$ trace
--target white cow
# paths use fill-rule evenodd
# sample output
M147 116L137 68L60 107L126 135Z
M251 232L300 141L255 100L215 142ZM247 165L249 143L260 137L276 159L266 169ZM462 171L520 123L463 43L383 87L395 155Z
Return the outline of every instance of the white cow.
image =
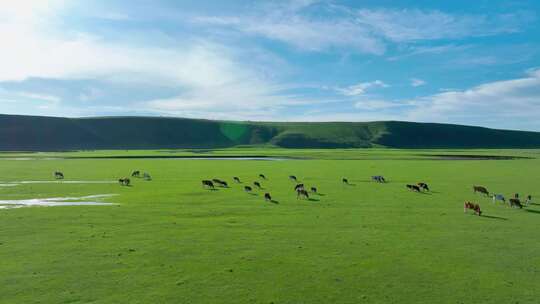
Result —
M505 197L501 194L495 194L491 197L493 197L493 203L495 203L497 201L502 201L504 203L506 202Z

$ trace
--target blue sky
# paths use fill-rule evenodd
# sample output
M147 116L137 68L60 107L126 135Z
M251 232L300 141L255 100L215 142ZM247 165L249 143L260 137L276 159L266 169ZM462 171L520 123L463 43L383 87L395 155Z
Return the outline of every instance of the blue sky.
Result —
M527 0L427 1L309 1L90 1L23 0L0 2L0 113L78 117L95 116L141 115L188 117L218 119L281 121L359 121L392 120L455 123L490 127L540 131L540 1Z

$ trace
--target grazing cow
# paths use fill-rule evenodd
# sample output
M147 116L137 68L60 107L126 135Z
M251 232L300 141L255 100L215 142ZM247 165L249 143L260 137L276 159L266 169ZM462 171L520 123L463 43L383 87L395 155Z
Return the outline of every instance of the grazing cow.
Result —
M298 191L297 189L297 199L304 198L309 199L309 195L307 191L303 189L299 189Z
M222 181L219 179L214 178L213 180L212 178L212 182L216 183L220 183Z
M464 205L464 214L469 209L473 210L478 216L481 216L481 210L479 204L477 204L469 202L465 202Z
M420 182L416 184L423 190L429 191L429 189L428 184L423 182Z
M152 180L152 179L149 173L145 172L144 171L143 178L144 180L148 181Z
M228 188L228 186L227 182L226 182L222 180L217 179L213 181L217 184L217 185L221 187Z
M473 189L474 193L480 192L481 193L486 194L484 195L489 196L489 192L488 191L485 187L481 186L473 186Z
M140 171L138 170L134 171L133 171L131 175L133 177L140 177Z
M296 182L297 181L297 177L293 175L291 175L290 174L289 179L295 181Z
M521 203L519 199L515 198L511 198L509 199L510 207L514 208L512 207L519 207L521 210L523 207L523 205Z
M532 201L532 196L530 195L528 195L526 199L525 204L526 205L528 206Z
M255 186L259 189L261 189L262 188L260 183L255 181L253 184Z
M120 184L121 185L125 186L129 186L130 184L130 179L126 177L127 178L121 178L118 180Z
M515 193L514 196L515 199L519 199L519 193Z
M253 189L249 186L245 186L244 189L245 192L251 192L252 190Z
M214 183L212 181L208 180L203 180L202 183L203 188L206 188L215 189Z
M64 179L64 176L62 172L56 171L54 173L54 177L57 179Z
M241 183L240 179L237 177L235 177L233 178L236 183Z
M259 177L262 179L266 180L266 176L263 174L259 174Z
M317 188L315 187L311 187L311 192L313 193L317 193Z
M343 183L348 185L349 183L349 182L347 178L343 178L342 180L342 184Z
M272 201L271 195L269 193L265 193L264 196L265 201Z
M297 184L294 189L296 191L305 189L304 188L304 184Z
M506 201L505 197L501 194L494 194L493 196L492 194L493 202L494 203L496 203L496 201L502 201L504 204Z
M407 184L406 187L410 190L417 192L421 192L421 190L419 186L415 185Z
M371 178L372 180L377 182L382 183L386 182L383 176L372 176Z

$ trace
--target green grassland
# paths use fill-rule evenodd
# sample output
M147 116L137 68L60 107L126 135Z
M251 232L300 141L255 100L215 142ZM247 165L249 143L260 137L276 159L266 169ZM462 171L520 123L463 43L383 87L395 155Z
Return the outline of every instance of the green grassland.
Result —
M0 158L1 183L12 181L52 180L52 171L61 170L68 180L98 181L118 179L137 169L151 173L154 180L133 179L133 187L123 187L117 184L23 184L12 187L0 187L0 200L119 194L105 200L119 205L111 206L36 207L0 210L0 303L486 303L538 303L540 296L540 244L538 237L540 218L540 199L524 209L513 209L472 192L472 185L478 184L510 197L514 192L539 198L540 162L537 150L384 150L380 149L302 150L238 148L200 152L191 150L153 151L99 151L56 153L1 153ZM127 159L105 157L157 155L259 155L295 158L290 160L214 160L133 158ZM297 200L288 177L292 173L308 186L318 186L321 195L312 195L312 200ZM443 160L430 156L441 154L522 156L527 158L511 160ZM201 189L200 181L207 178L227 179L231 187L214 191ZM249 195L241 187L256 180L260 172L269 178L261 183L265 189ZM465 199L479 202L484 213L481 217L462 212ZM426 181L434 191L424 194L407 191L404 184ZM381 174L390 181L386 184L372 183L369 176ZM264 202L263 192L270 192L277 203ZM245 184L232 184L232 176L239 176ZM353 185L341 185L341 177L347 177ZM9 157L24 158L28 160L14 160ZM81 157L56 159L50 157Z

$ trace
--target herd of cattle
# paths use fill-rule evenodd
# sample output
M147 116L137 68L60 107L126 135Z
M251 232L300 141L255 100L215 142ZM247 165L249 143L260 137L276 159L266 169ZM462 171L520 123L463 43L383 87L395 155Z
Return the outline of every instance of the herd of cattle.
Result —
M288 179L295 182L294 190L296 193L297 199L310 199L310 194L318 194L317 187L312 186L308 188L304 184L299 182L297 177L291 174ZM202 187L208 189L214 190L216 186L225 188L229 187L227 182L220 179L215 178L213 179L202 180ZM408 184L405 186L410 190L418 192L429 191L428 183L420 182L414 185ZM254 187L259 190L263 189L260 181L253 181L253 186L244 186L244 191L249 193L253 192ZM386 183L387 181L382 175L371 176L371 180L380 183ZM267 201L272 201L272 197L270 193L266 192L263 197ZM342 178L342 183L345 185L352 185L347 178ZM239 177L233 177L234 183L242 183ZM264 174L259 174L259 179L264 180L268 180Z
M297 199L310 199L309 194L318 194L317 188L313 186L309 188L309 192L304 184L299 182L297 176L290 175L288 179L296 183L294 190L297 195ZM480 193L492 198L494 204L498 201L504 203L508 202L503 194L490 194L486 187L474 185L473 188L473 193ZM518 193L515 193L513 197L508 200L509 206L513 208L522 208L532 203L532 196L528 195L522 203ZM225 188L229 187L228 182L215 178L211 180L202 180L202 188L213 189L217 186ZM406 188L411 191L418 192L430 191L428 184L424 182L419 182L415 184L407 184ZM471 210L476 214L480 216L482 212L479 204L468 201L464 202L464 212ZM141 175L141 171L137 170L132 172L131 177L139 178L141 177L149 182L152 178L149 173L145 172ZM260 181L254 181L253 186L244 186L244 192L253 193L253 187L262 190L263 188ZM371 180L380 183L386 183L387 181L382 175L371 176ZM130 178L126 177L118 179L119 184L123 186L129 186L131 182ZM54 171L53 176L57 179L64 179L64 174L59 171ZM265 201L269 201L274 202L270 193L266 192L264 196ZM342 183L346 185L350 185L348 178L342 178ZM239 177L233 177L234 182L240 184L242 182ZM259 179L264 180L268 180L264 174L259 174Z
M474 194L479 193L483 194L487 197L491 197L494 203L501 201L504 205L506 202L506 197L502 194L490 194L486 187L482 186L477 186L473 186L473 190ZM515 193L512 198L508 199L509 206L513 208L518 208L522 209L523 207L531 204L532 200L532 195L526 195L525 201L521 202L519 193ZM469 209L474 211L479 217L482 213L479 204L470 202L469 200L464 203L464 213Z

